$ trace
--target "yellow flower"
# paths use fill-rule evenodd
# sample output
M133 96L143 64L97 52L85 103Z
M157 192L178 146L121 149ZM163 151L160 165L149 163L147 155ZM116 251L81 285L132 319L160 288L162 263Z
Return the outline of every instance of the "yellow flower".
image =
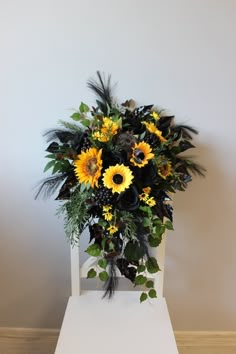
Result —
M145 122L142 122L146 127L149 132L156 135L162 143L166 142L167 140L162 136L162 132L158 129L157 128L154 123L150 122L150 123L143 121Z
M151 187L146 187L142 189L144 193L150 194L151 190Z
M155 155L151 152L152 150L149 144L148 144L144 142L139 142L141 143L136 143L134 147L133 148L132 158L130 160L134 166L142 167L148 164L148 160L152 159L154 156Z
M101 129L101 131L94 132L92 136L93 136L93 138L102 142L108 142L113 136L117 134L119 127L119 125L110 118L108 117L104 117L103 119L103 123Z
M156 202L153 197L151 197L146 200L146 204L150 206L151 207L155 206L156 204Z
M166 179L170 174L171 176L171 162L167 162L159 166L158 167L158 174L164 179Z
M112 206L110 205L107 205L103 206L103 211L106 212L107 212L112 209Z
M159 114L157 112L153 111L150 115L151 116L156 120L159 120L160 118Z
M122 164L121 165L117 164L115 166L111 166L105 170L103 177L103 183L105 187L111 189L113 193L118 192L116 193L120 193L122 192L129 187L132 182L133 176L131 170L126 166Z
M78 179L80 183L84 183L86 184L90 183L91 187L94 188L94 186L98 186L98 180L101 175L102 165L102 161L101 157L102 153L102 149L98 150L95 148L91 148L87 150L86 151L86 152L83 151L79 156L78 154L78 159L74 161L75 170L75 174Z
M113 217L113 214L109 212L104 212L103 215L106 221L111 221Z
M107 229L112 236L116 231L117 233L118 229L115 225L114 225L112 225L107 228Z
M139 199L146 202L146 201L149 197L150 196L146 193L143 193L139 195Z

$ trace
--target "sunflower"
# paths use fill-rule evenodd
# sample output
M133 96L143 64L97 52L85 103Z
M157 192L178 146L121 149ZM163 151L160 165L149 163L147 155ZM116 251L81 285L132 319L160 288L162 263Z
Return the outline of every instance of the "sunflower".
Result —
M158 167L158 174L164 179L166 179L170 174L171 176L171 161L170 163L169 161L159 166Z
M147 205L150 205L148 206L152 207L156 205L156 202L153 197L148 198L146 201L145 201Z
M155 155L151 152L152 150L149 144L148 144L144 142L139 142L141 143L136 143L134 147L133 148L132 158L130 159L131 163L135 166L141 167L145 166L148 162L148 160L152 159L154 156Z
M94 188L94 186L98 187L98 180L101 175L102 165L102 158L101 160L102 149L98 150L95 148L91 148L87 150L85 151L87 152L83 151L79 156L78 154L78 159L74 161L75 170L75 174L78 179L80 183L84 183L86 184L90 183L91 187Z
M105 187L112 190L112 193L116 193L114 192L120 193L122 192L129 187L132 182L133 176L131 170L127 166L116 164L115 166L111 166L105 170L103 177L103 183Z
M149 132L156 135L159 139L161 143L163 143L167 141L162 135L162 132L156 127L154 123L142 122L146 127Z

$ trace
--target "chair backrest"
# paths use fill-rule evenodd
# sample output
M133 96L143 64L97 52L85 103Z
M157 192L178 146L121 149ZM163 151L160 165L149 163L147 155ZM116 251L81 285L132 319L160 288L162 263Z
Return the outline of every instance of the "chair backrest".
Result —
M96 257L90 257L84 262L82 266L80 266L80 252L79 247L75 246L71 248L71 284L72 296L79 296L81 291L81 279L87 277L87 273L89 269L93 267L96 263ZM151 277L154 281L154 286L156 290L159 297L163 297L163 284L164 280L165 258L165 253L166 235L164 235L161 244L157 248L153 249L155 252L154 256L157 258L159 267L162 270L155 274ZM122 277L120 274L118 277Z

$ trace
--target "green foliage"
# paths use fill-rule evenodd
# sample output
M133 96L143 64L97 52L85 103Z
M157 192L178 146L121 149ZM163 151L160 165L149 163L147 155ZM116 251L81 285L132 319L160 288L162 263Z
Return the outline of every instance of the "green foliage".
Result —
M90 217L89 212L89 205L85 202L89 197L91 193L90 191L81 192L78 187L73 193L70 198L70 199L65 201L59 208L56 215L64 214L64 222L65 232L68 239L72 245L78 245L79 239L81 233L88 223Z
M96 257L100 256L101 252L101 250L98 244L93 244L91 245L87 248L85 252L89 254L91 256Z
M87 274L87 278L92 278L96 277L97 274L95 270L93 268L89 270Z
M148 296L145 292L142 292L140 296L140 303L145 302L143 301L147 300Z
M145 285L147 288L153 288L154 286L154 282L152 280L148 280Z
M109 279L109 276L107 272L105 271L103 271L99 273L99 278L100 280L105 282L106 281Z
M142 247L138 244L139 243L135 241L132 241L128 242L125 248L124 253L126 257L129 261L139 261L144 255L144 251L143 247Z
M167 220L164 225L166 229L170 230L174 230L173 225L171 221Z
M135 285L142 285L146 283L147 279L146 277L140 274L141 275L136 276L134 282Z
M104 268L102 269L106 269L107 265L108 265L108 261L106 259L102 258L103 259L99 259L98 262L99 267Z
M157 297L156 290L155 289L151 289L148 293L148 296L151 298L156 298Z
M142 264L137 267L137 272L140 273L145 271L146 269L145 265Z
M147 271L152 274L157 272L161 270L160 269L158 265L157 261L154 257L150 257L146 262Z

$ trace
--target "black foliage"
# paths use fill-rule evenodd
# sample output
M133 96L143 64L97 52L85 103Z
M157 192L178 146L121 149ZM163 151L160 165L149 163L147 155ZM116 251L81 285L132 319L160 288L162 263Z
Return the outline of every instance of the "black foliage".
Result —
M119 258L116 260L116 264L121 274L131 281L132 282L134 282L136 276L137 270L127 259L123 258Z

